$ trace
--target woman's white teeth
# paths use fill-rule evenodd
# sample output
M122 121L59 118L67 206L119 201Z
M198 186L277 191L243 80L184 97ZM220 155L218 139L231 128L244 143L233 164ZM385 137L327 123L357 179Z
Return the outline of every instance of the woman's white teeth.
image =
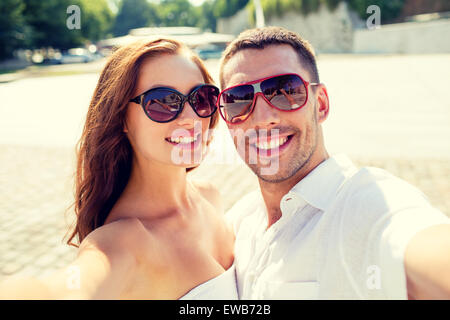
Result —
M281 138L268 141L270 142L264 141L256 142L255 144L258 149L262 149L266 150L276 148L284 144L288 139L287 137L285 137Z
M171 137L168 139L170 142L177 143L181 143L185 144L195 142L197 140L197 136L195 137Z

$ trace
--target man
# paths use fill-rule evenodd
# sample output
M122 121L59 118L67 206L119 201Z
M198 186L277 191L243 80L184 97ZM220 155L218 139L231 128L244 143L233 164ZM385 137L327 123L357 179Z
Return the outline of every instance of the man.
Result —
M345 155L330 156L325 148L321 125L326 120L329 110L329 103L326 87L320 83L313 50L309 44L298 35L283 28L269 27L245 31L227 47L221 62L220 81L223 90L220 97L220 111L227 123L239 153L258 177L260 189L244 197L227 213L236 233L235 258L239 295L240 299L391 299L450 298L450 219L431 206L419 190L383 170L374 168L357 169ZM268 173L263 171L275 163L278 169Z

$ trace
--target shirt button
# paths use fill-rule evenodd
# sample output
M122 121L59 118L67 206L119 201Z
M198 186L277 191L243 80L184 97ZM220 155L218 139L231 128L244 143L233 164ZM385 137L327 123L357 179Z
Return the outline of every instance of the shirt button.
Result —
M282 212L282 214L292 214L296 209L298 205L298 198L295 194L291 193L288 193L283 197L281 202L280 204L280 208Z

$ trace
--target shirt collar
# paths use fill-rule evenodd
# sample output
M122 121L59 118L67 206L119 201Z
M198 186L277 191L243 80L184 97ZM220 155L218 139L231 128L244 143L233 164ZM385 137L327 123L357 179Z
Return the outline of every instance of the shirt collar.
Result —
M330 157L321 163L291 189L290 192L294 193L302 198L311 205L323 211L326 209L334 197L342 183L352 175L358 169L345 154L339 154Z

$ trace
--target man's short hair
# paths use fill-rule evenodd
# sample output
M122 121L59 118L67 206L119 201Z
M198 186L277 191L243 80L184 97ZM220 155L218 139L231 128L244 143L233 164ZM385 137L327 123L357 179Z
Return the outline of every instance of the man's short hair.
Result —
M296 33L281 27L265 27L261 28L257 28L244 31L234 40L228 45L223 54L220 66L220 84L223 90L225 84L223 77L224 66L235 54L241 50L248 49L263 49L270 45L288 44L296 51L299 57L300 63L304 64L312 78L311 81L319 83L319 76L316 63L315 54L313 49L309 42Z

